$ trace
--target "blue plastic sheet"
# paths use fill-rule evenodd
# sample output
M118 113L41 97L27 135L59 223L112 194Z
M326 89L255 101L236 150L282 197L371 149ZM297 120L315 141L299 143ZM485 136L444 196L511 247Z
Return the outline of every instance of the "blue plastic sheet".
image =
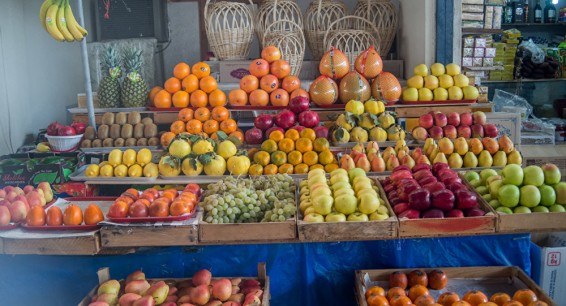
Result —
M257 262L266 262L271 284L271 305L356 305L354 290L354 270L371 269L429 267L498 266L518 266L530 274L531 266L529 249L531 236L527 234L461 237L329 243L306 243L208 246L192 247L156 248L141 250L134 254L118 256L70 256L0 255L0 305L54 305L69 306L76 305L97 283L96 271L101 267L110 267L112 278L123 278L136 269L142 269L148 277L188 277L201 268L209 268L215 276L257 276Z

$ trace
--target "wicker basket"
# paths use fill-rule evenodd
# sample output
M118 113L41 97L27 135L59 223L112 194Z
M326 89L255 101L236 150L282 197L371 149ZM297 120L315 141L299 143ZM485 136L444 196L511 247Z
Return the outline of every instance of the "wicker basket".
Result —
M360 17L350 15L338 19L331 23L325 33L323 41L326 50L330 50L330 47L334 47L343 52L347 57L351 65L351 71L354 67L353 63L360 53L373 45L377 49L379 49L379 39L374 36L377 30L369 21ZM350 21L358 21L367 23L373 31L360 30L356 29L334 29L334 26L347 20Z
M305 23L305 30L306 40L312 54L314 60L320 60L326 49L323 40L327 27L331 22L347 15L347 10L344 3L332 0L320 0L311 2L306 12ZM348 25L347 22L343 22L336 25L336 29L347 29Z
M272 45L278 47L281 53L283 59L284 59L290 64L291 70L291 75L299 76L301 70L304 57L305 47L305 38L300 26L294 22L287 20L280 20L269 25L265 30L261 45L266 46ZM277 32L270 32L274 29L276 29L279 23L284 23L293 27L291 32L287 33Z
M278 33L285 34L289 34L303 31L303 21L302 13L297 3L291 0L264 0L260 6L256 18L256 23L255 27L257 36L261 44L267 27L275 23L277 24L270 28L270 32L274 34ZM286 21L284 22L277 22L279 21Z
M216 57L220 60L242 60L248 57L253 37L254 30L253 13L247 4L242 3L222 1L211 3L207 0L204 8L205 28L206 33L209 44Z
M374 31L373 28L377 28L376 36L380 38L380 44L379 53L384 58L387 56L391 48L398 29L398 14L395 5L389 0L359 0L354 10L354 15L369 20L374 27L369 27L367 23L359 22L354 22L354 28L357 29L369 31Z
M53 152L67 152L75 150L79 148L81 141L83 137L83 134L79 135L69 136L55 136L45 135L49 143Z

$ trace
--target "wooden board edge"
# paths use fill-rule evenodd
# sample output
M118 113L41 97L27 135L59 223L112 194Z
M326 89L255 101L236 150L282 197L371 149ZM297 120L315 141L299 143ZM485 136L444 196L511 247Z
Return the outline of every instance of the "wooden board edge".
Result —
M198 244L198 225L189 225L187 226L161 227L115 227L105 226L100 231L102 247L106 248L127 247L153 247L176 246L193 246ZM116 231L126 232L123 234L117 234ZM164 236L168 239L160 239Z
M35 239L4 239L4 254L25 255L23 254L44 255L95 255L99 253L101 248L100 243L100 236L96 234L92 236L71 237L47 239L43 238Z

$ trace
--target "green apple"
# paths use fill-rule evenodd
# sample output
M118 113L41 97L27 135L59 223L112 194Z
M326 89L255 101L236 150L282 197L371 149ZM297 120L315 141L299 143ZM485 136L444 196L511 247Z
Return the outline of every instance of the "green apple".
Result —
M566 203L566 182L561 182L555 185L554 184L554 188L556 193L556 203L558 204L565 205Z
M324 222L324 218L322 215L315 213L310 213L305 216L304 219L305 222L316 223L320 223Z
M354 213L356 210L358 205L358 201L355 196L351 195L341 195L337 197L336 196L334 203L335 208L337 212L347 215Z
M375 212L371 214L370 213L369 220L372 221L378 221L385 220L389 218L389 216L385 214L380 214L376 212Z
M543 171L540 167L532 165L524 168L523 171L524 176L523 181L523 185L533 185L537 187L541 186L544 184L545 178Z
M473 171L469 171L464 174L464 179L465 177L466 181L470 182L477 179L478 180L480 180L480 176L477 172Z
M493 208L495 209L501 206L501 205L498 200L494 199L490 201L489 200L489 205Z
M503 186L503 181L501 180L495 180L497 181L493 181L489 186L489 192L493 199L498 198L498 192L501 186Z
M383 200L380 197L380 205L377 211L378 214L387 215L389 215L389 211L387 207L384 204Z
M483 195L482 194L482 198L486 201L488 202L492 200L492 198L491 194L487 193Z
M360 191L356 193L356 197L359 199L360 199L362 195L368 194L374 197L378 198L377 193L375 190L367 188L367 189L360 190Z
M510 208L501 206L497 208L496 211L500 213L507 214L513 214L513 212Z
M345 222L346 220L346 216L342 213L336 212L332 212L325 217L325 222Z
M311 206L307 207L303 213L304 216L305 214L305 216L310 214L312 213L316 213L314 208L311 204Z
M552 212L566 212L566 208L562 205L558 204L554 205L553 205L549 207L549 211Z
M556 193L554 189L554 188L548 185L543 185L539 187L539 191L541 196L541 199L540 204L548 207L554 205L556 202Z
M299 207L301 211L301 212L305 213L304 212L307 208L312 206L312 202L309 200L303 200L305 201L301 201Z
M336 198L342 195L348 195L355 196L355 193L353 189L341 189L334 192L334 197Z
M340 182L333 183L331 186L332 190L335 191L342 189L353 189L348 181L344 182L345 181L338 181Z
M484 195L488 193L488 190L486 186L480 186L476 188L476 190L480 195Z
M348 221L369 221L369 219L367 215L359 212L355 212L355 213L348 215L347 220Z
M509 207L511 208L517 206L519 203L520 195L520 191L518 187L514 185L505 185L501 187L500 187L498 191L498 200L502 206Z
M521 205L526 207L531 208L535 207L539 205L541 200L541 196L539 190L536 186L530 185L525 185L520 188L520 203Z
M502 177L499 175L493 175L489 177L486 180L486 185L488 186L495 181L502 180Z
M531 213L531 212L530 208L523 206L519 206L514 208L514 213L517 214Z
M363 180L360 180L355 183L353 187L354 191L357 192L364 189L372 189L372 187L371 182Z
M519 186L523 183L524 173L523 175L523 170L520 165L514 164L510 164L506 166L505 166L502 171L503 177L503 183L506 185L512 184L511 185Z
M331 196L332 194L332 192L327 188L319 188L311 192L311 198L316 198L322 195Z
M344 182L349 183L349 179L347 175L348 174L337 174L339 175L331 176L330 181L331 185L333 185L339 182Z
M307 178L310 179L312 177L317 176L321 176L325 177L326 172L322 169L314 169L310 171L309 171L307 175Z
M315 212L322 215L326 215L330 213L332 209L334 203L334 199L332 196L326 195L320 195L322 196L314 197L313 200L313 206L315 210Z
M333 170L330 174L331 177L339 175L347 175L347 171L345 169L341 168L336 168L338 169Z
M497 173L495 170L491 169L485 169L481 171L479 175L482 183L484 186L486 183L488 178L492 176L497 175Z
M474 179L471 181L469 181L469 184L473 187L475 188L480 186L481 184L481 183L480 179Z
M549 208L545 206L540 205L535 207L532 210L532 212L537 213L546 213L550 212Z
M545 184L549 185L553 185L558 184L561 180L561 174L560 170L557 166L553 164L548 163L542 166L542 167L544 174L545 180Z
M315 176L313 177L308 179L308 186L311 190L312 188L312 186L318 183L323 183L327 185L327 181L326 177L322 176Z
M370 194L364 194L360 196L360 202L358 208L360 212L366 214L370 214L374 212L379 208L380 204L378 198Z

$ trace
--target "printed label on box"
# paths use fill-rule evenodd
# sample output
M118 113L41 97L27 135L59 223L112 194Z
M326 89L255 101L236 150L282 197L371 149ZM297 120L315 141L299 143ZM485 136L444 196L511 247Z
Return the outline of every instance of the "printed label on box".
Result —
M550 252L552 253L548 253L547 260L547 266L559 266L561 262L561 253L559 252Z

